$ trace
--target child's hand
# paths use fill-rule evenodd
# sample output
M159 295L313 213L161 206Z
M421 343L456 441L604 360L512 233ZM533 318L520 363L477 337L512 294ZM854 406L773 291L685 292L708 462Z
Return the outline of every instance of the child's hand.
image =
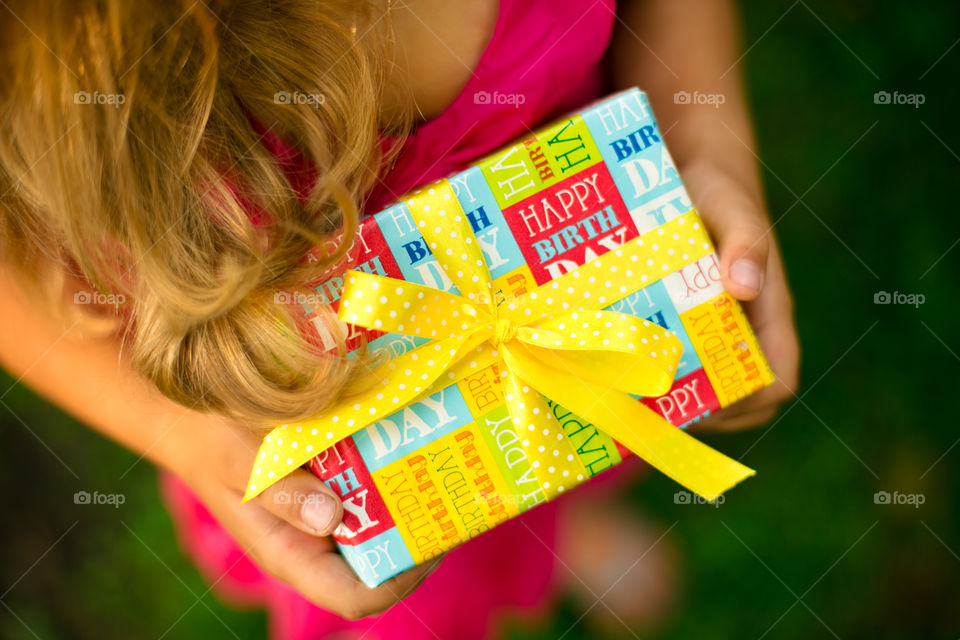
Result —
M163 397L122 358L120 338L85 338L63 331L63 326L30 300L11 272L0 263L0 363L26 383L90 425L183 479L245 550L265 570L289 584L319 606L347 618L356 618L382 611L413 590L438 563L421 565L373 590L362 584L338 553L330 534L342 520L342 505L333 491L307 471L297 471L248 504L240 504L260 440L250 429L184 408Z
M246 428L210 417L196 429L207 437L196 439L196 451L191 454L192 464L177 470L222 524L256 562L268 572L291 585L312 602L345 618L354 619L382 612L410 593L439 564L439 559L411 570L372 590L360 581L338 552L330 535L341 521L343 510L338 496L320 480L305 470L299 470L272 486L256 499L242 505L241 500L259 443L258 437Z
M717 245L724 288L741 301L764 352L777 378L773 384L696 425L727 430L756 426L769 421L775 414L779 404L793 397L798 383L799 347L793 316L793 303L776 241L764 206L722 168L709 164L692 164L683 171L683 178L695 206L705 222Z

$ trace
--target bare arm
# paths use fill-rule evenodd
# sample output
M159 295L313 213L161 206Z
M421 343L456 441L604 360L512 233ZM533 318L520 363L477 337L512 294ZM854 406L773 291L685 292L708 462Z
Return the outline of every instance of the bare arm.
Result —
M0 365L32 388L94 429L184 479L251 556L267 570L288 582L318 604L346 617L358 617L382 610L413 589L436 564L419 567L372 590L361 584L337 553L329 535L342 518L342 507L335 493L304 469L284 479L256 501L241 506L240 501L259 441L247 428L184 408L163 397L152 385L134 372L122 356L120 342L114 338L83 338L75 330L66 332L30 301L6 267L0 267ZM311 497L298 504L291 500L276 500L280 492ZM323 505L325 509L310 511L305 505Z
M152 462L183 477L196 461L192 459L194 448L182 446L190 436L200 437L210 427L198 428L210 420L169 401L133 372L120 354L120 342L114 338L82 338L79 329L63 327L29 301L9 270L0 267L0 327L0 364L24 383L89 426L132 450L141 453Z
M744 307L779 381L708 420L706 424L730 429L769 421L779 403L791 396L797 384L799 350L793 318L793 305L779 251L766 210L739 66L740 48L737 14L730 0L635 0L621 3L620 18L611 54L613 80L620 88L638 85L648 93L664 136L693 201L717 241L724 287L744 303ZM674 99L676 92L689 93L690 101ZM704 96L698 105L694 92Z
M621 20L613 45L613 81L620 86L640 85L647 92L676 162L681 169L701 161L721 164L758 202L763 200L754 148L754 137L745 102L739 59L741 54L740 35L733 3L728 0L634 0L622 4ZM722 103L684 103L674 100L677 91L722 97Z

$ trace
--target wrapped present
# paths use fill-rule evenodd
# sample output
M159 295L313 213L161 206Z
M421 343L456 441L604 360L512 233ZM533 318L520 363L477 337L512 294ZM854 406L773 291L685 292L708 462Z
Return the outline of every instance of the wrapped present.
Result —
M311 420L277 427L263 440L244 499L249 499L306 462L343 499L344 519L334 535L344 556L366 585L376 585L558 495L619 462L631 452L708 500L754 472L696 440L681 428L764 387L774 379L739 303L722 289L718 258L663 142L645 95L635 88L613 96L480 161L461 173L420 189L362 223L343 265L315 289L322 304L306 313L335 309L345 331L335 336L328 322L315 322L319 339L332 346L340 339L355 347L360 336L390 356L372 372L370 387Z

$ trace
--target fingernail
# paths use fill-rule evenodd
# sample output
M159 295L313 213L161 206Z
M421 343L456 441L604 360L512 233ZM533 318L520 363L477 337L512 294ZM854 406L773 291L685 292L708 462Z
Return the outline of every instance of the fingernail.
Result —
M310 495L302 507L301 516L306 525L318 534L327 534L334 524L338 509L333 500L327 495L320 493L316 493Z
M730 276L731 280L738 284L755 292L759 292L762 286L763 275L759 267L755 262L745 259L734 261L730 269Z

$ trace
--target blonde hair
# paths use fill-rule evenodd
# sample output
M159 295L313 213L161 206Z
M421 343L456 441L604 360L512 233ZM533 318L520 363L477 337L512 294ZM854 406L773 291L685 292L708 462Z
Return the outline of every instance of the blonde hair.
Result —
M384 127L403 130L403 122L384 123L377 107L389 57L389 23L373 5L349 1L286 0L202 2L154 0L9 0L0 31L0 256L36 284L50 284L52 272L74 272L103 292L125 295L125 347L135 368L167 396L184 405L259 424L314 415L341 393L363 359L346 358L345 348L325 352L297 329L298 310L277 301L276 291L303 292L343 255L353 240L360 206L385 159L379 137ZM294 148L316 168L316 181L307 193L300 193L263 142L267 130ZM336 334L332 312L319 310Z

